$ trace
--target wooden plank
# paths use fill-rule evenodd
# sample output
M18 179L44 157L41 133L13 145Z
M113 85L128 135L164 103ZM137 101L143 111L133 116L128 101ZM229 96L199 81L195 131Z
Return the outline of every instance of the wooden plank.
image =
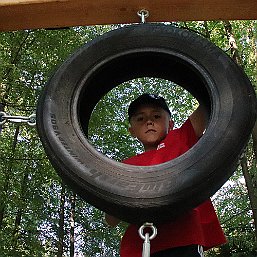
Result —
M0 31L21 30L25 29L48 28L55 28L85 25L128 23L141 22L136 12L142 9L146 9L150 12L150 16L146 20L150 22L171 21L210 20L242 20L244 19L253 20L257 19L257 0L163 0L72 0L0 0Z

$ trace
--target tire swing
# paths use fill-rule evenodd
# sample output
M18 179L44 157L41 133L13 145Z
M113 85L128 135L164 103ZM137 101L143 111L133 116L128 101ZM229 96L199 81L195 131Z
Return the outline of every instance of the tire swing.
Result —
M236 169L241 153L246 145L256 119L256 98L251 84L241 69L221 50L207 40L194 33L168 25L158 24L142 24L127 26L107 33L86 44L63 63L49 81L38 104L37 117L38 132L49 159L63 180L90 204L127 222L141 224L148 222L160 223L174 218L183 212L198 205L211 196L223 185ZM94 149L86 138L90 116L95 106L102 96L121 83L138 77L155 77L172 81L189 91L196 99L209 109L209 123L205 133L195 146L176 159L159 165L143 167L122 164L108 158Z

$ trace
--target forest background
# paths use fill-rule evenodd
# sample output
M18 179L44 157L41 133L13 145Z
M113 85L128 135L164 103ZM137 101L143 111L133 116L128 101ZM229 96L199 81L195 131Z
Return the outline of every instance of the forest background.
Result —
M125 222L113 229L103 223L103 213L87 203L69 189L60 179L46 157L35 128L24 124L7 122L0 127L0 257L21 256L52 256L119 257L119 243L125 228ZM123 25L114 25L110 26L96 26L16 31L0 33L0 110L12 115L28 116L35 112L39 96L51 75L66 58L82 45L106 32ZM107 94L96 107L90 121L89 140L98 150L109 157L119 161L142 150L140 144L130 137L127 131L128 123L126 117L126 110L131 100L143 92L157 93L165 97L171 108L173 117L178 127L197 105L196 100L179 86L167 81L154 78L141 78L124 83ZM256 125L245 153L235 173L230 179L212 198L222 226L229 241L227 245L210 250L206 253L207 257L221 256L228 257L257 257L256 231L257 215L257 183L256 154L257 130ZM244 69L256 91L257 85L257 21L230 21L186 22L167 23L167 26L176 26L189 29L207 38L229 55Z

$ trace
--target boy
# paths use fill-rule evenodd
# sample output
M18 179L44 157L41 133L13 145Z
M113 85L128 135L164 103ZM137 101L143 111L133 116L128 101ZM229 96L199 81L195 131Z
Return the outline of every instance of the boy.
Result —
M203 107L199 106L190 116L188 120L178 129L173 129L174 122L171 119L171 113L164 99L156 95L150 94L143 94L131 103L128 110L129 121L130 123L129 132L143 144L145 152L123 161L124 163L133 165L144 166L159 164L173 159L186 152L189 148L193 146L202 135L206 126L206 115ZM196 208L188 212L170 223L162 224L157 227L158 233L156 237L151 242L151 257L203 257L203 249L207 249L225 243L226 240L213 207L211 201L207 200ZM122 257L142 257L142 247L143 243L138 234L138 227L135 225L129 225L122 239L120 253ZM106 214L106 220L109 225L116 226L120 221L114 217Z

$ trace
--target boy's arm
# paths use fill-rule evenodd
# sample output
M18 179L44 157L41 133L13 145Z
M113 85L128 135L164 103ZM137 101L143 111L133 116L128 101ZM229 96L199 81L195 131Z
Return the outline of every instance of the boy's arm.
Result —
M195 133L197 137L201 137L203 133L206 128L208 118L207 113L204 106L200 105L189 117L192 125L194 129Z
M114 227L119 224L120 220L117 218L106 213L105 214L105 220L108 224L109 225L112 227Z

